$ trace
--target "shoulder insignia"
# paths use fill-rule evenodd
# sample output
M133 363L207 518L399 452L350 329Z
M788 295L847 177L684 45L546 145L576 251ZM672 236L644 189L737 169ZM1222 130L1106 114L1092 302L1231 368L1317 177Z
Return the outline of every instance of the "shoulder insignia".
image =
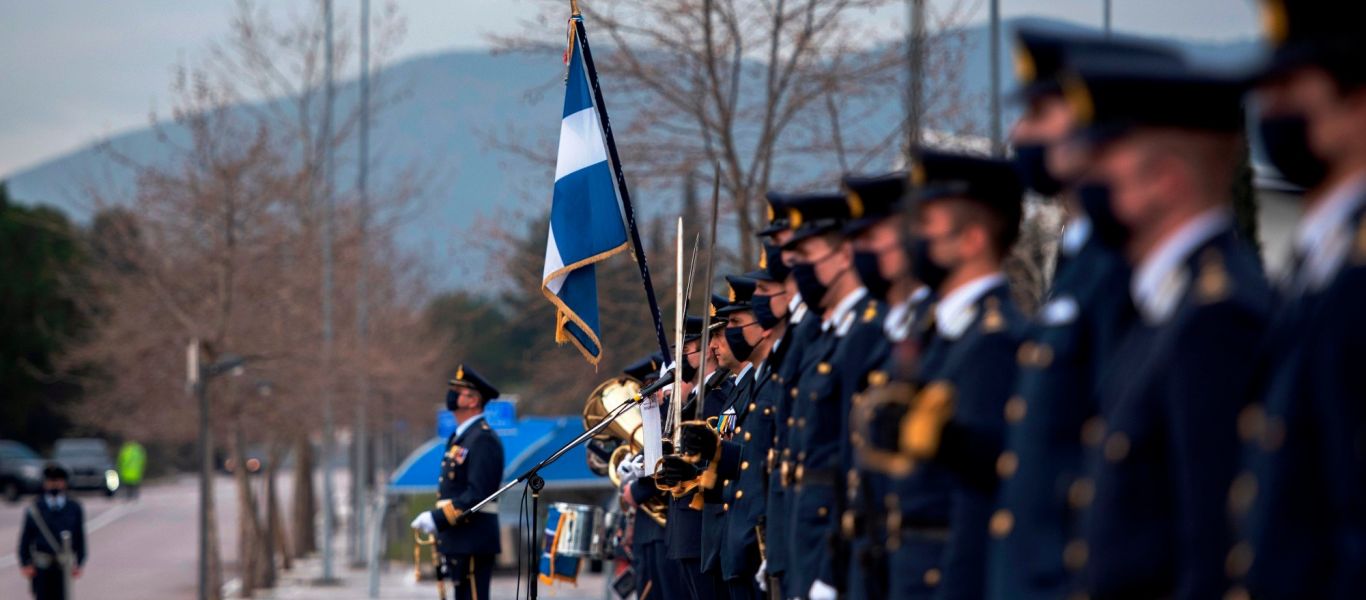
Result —
M1224 299L1229 295L1231 284L1229 275L1225 267L1221 253L1213 247L1203 253L1200 259L1200 268L1196 283L1196 289L1199 299L1205 303L1213 303Z
M1353 262L1359 265L1366 264L1366 215L1359 219L1354 247L1353 258Z
M1005 326L1005 321L1000 309L1000 304L999 299L993 296L985 299L985 305L986 311L983 317L982 324L983 333L994 333L1003 330Z
M862 322L867 323L872 321L877 315L877 303L870 301L862 314Z

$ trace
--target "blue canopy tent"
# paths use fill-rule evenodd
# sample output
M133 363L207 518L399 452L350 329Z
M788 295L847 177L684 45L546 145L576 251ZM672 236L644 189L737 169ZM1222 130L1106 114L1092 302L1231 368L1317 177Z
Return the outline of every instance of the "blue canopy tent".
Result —
M580 417L533 417L520 418L508 423L495 424L495 428L504 446L504 483L508 482L550 455L584 431ZM388 488L389 494L435 493L446 437L438 435L414 450L392 474ZM567 453L540 473L548 489L606 489L611 487L610 481L591 472L587 467L585 447L580 445Z

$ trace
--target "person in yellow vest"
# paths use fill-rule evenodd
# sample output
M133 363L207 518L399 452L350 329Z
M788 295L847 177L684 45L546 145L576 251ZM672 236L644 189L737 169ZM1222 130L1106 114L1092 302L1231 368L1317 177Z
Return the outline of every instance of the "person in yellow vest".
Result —
M117 457L117 468L120 484L124 490L127 500L134 501L138 498L140 486L144 474L146 463L146 452L142 445L134 440L128 440L122 446Z

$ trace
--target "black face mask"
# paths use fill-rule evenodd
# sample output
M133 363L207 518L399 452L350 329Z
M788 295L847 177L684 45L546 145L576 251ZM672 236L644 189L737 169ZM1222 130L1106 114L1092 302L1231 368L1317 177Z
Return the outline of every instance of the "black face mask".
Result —
M1262 118L1258 124L1258 128L1262 147L1271 163L1281 174L1286 181L1307 189L1317 187L1327 177L1327 165L1310 149L1308 137L1308 122L1303 114L1290 114Z
M773 312L771 304L773 296L754 294L751 303L753 312L760 327L764 329L771 329L780 323L785 316L780 317Z
M455 411L459 408L458 405L459 393L454 390L448 390L446 396L445 401L446 409L449 411Z
M681 374L684 382L696 382L697 373L697 367L693 366L688 360L685 355L683 362L682 370Z
M725 338L732 354L738 361L747 361L754 351L755 347L747 342L743 335L743 327L727 327L724 332Z
M872 297L879 300L885 300L893 282L882 275L879 264L879 255L873 252L863 251L855 251L853 258L854 267L865 288Z
M1128 227L1118 220L1114 212L1110 186L1100 183L1088 183L1078 187L1076 192L1078 201L1092 223L1092 235L1102 244L1113 249L1122 249L1129 239L1130 233Z
M1047 146L1042 144L1023 144L1015 146L1014 165L1016 170L1022 181L1027 187L1044 196L1055 196L1062 191L1064 184L1052 175L1047 169L1046 160Z
M916 237L911 240L908 252L911 261L913 277L926 286L933 292L937 293L950 274L950 270L945 266L934 261L930 254L930 239Z
M801 263L793 266L792 273L795 278L799 292L808 306L819 307L828 291L828 286L820 281L815 271L815 265L811 263Z

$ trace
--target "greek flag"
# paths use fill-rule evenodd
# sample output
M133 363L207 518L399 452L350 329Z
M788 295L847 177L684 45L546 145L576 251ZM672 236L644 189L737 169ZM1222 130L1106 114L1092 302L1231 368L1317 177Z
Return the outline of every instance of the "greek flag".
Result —
M571 27L567 63L568 69L548 238L541 290L557 308L555 339L558 343L572 342L595 366L602 355L595 264L628 248L628 233L608 145L610 141L603 127L592 84L593 68L585 58L580 38Z

